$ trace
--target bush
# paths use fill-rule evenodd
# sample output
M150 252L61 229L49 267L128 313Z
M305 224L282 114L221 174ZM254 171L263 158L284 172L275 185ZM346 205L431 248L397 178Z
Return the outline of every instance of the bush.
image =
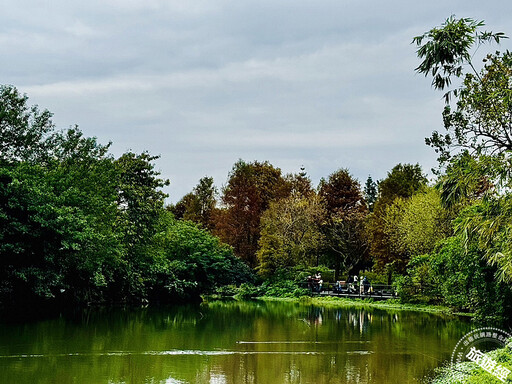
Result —
M512 293L510 287L495 280L496 268L488 265L482 256L481 252L475 244L469 244L465 250L459 237L450 237L440 243L437 251L430 255L420 256L412 258L408 265L407 275L395 278L394 285L402 301L407 302L442 303L462 312L474 312L478 321L498 321L510 316L512 310L511 305Z
M162 296L168 295L173 296L191 297L216 292L220 294L233 295L237 293L237 285L248 282L252 284L255 280L255 276L247 265L240 259L234 255L231 247L221 243L220 240L191 222L171 219L165 225L165 231L161 233L156 245L161 251L155 262L156 278L147 282L154 285L153 291ZM173 284L176 280L188 283L186 291L175 291Z
M296 281L290 280L282 280L280 281L270 282L268 281L262 284L260 288L260 292L262 296L273 297L298 297L310 295L311 293L309 289L301 287Z
M408 274L404 276L397 276L393 284L402 301L414 303L438 303L441 301L440 288L440 283L438 274L434 273L432 265L432 256L426 255L413 257L407 265Z
M238 287L235 285L226 285L224 286L219 287L215 290L215 294L219 295L223 297L231 297L237 295L239 291Z
M248 299L257 297L261 295L261 287L254 286L253 284L244 283L242 284L241 284L237 292L236 297L242 299Z

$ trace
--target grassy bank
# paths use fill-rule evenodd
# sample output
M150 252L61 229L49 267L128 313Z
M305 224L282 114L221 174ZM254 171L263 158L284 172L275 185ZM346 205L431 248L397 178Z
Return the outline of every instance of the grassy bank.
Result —
M437 375L429 384L457 384L461 383L466 384L493 384L504 383L496 377L485 371L475 363L471 362L465 362L452 366L445 367L437 369ZM510 343L507 347L492 351L485 354L499 365L504 367L512 371L512 346ZM508 378L504 382L507 383L512 383L512 374L510 374Z
M291 301L311 303L312 304L325 307L362 307L385 309L405 310L455 315L472 317L474 314L456 312L452 309L450 307L434 305L412 304L402 303L397 299L392 299L385 301L374 301L371 299L357 299L334 297L314 297L304 296L299 298L287 297L284 298L280 297L263 296L257 298L258 300L273 301Z
M398 298L384 301L375 301L371 298L349 298L341 297L312 295L310 290L301 287L297 281L283 279L275 281L265 281L261 285L243 284L237 287L233 285L222 287L216 290L215 295L208 297L211 299L226 297L233 297L237 299L255 299L271 301L298 301L311 303L315 305L327 307L362 307L399 310L405 310L463 316L474 317L474 313L461 312L453 307L445 305L438 305L423 303L407 303Z

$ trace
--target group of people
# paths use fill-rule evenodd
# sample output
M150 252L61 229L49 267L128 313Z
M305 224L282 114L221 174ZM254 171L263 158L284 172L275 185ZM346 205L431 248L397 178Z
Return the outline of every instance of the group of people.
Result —
M345 292L357 294L358 292L361 294L366 294L371 292L371 284L368 278L365 275L361 280L357 275L349 276L348 281L337 281L333 290L340 293L345 290L347 291Z
M322 288L323 281L320 273L318 272L316 275L312 276L308 276L307 283L308 281L308 288L312 290L310 291L317 292L321 292Z
M332 291L336 292L343 293L342 292L366 294L370 293L372 289L369 279L365 275L361 280L357 275L349 276L348 281L336 281ZM317 275L311 276L311 275L307 277L308 288L313 292L321 292L323 283L322 277L320 273L315 274Z

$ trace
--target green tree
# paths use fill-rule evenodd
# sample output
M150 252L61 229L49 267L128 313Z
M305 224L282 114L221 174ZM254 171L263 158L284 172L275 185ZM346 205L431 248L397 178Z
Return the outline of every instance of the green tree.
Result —
M397 279L397 286L401 299L405 301L439 303L449 306L458 311L475 313L478 321L493 324L508 319L512 314L512 292L509 284L497 281L493 278L497 271L496 267L491 266L484 260L477 244L473 242L465 244L461 236L453 236L440 241L436 250L431 254L413 257L409 263L406 275Z
M17 161L34 161L41 160L49 155L48 151L51 146L51 140L54 133L54 125L51 119L52 115L48 110L40 111L37 105L31 106L28 105L28 97L25 95L21 95L15 87L3 85L0 88L0 160L4 163L11 163Z
M506 36L502 33L496 33L479 30L484 26L484 22L466 18L457 19L452 16L440 26L412 39L418 46L417 55L423 60L416 69L417 72L433 76L432 85L437 89L445 89L450 86L452 77L463 78L461 87L446 93L446 106L443 113L444 123L447 133L443 135L436 131L425 141L439 153L439 161L443 163L449 160L454 151L461 149L468 149L475 153L493 153L512 149L512 128L510 116L511 106L511 94L510 83L512 58L510 52L490 54L484 60L485 65L480 71L476 69L472 59L474 53L482 44L493 41L497 43ZM457 98L455 110L449 103L451 93Z
M128 152L115 160L115 165L119 173L118 196L117 195L118 215L117 224L122 234L122 240L126 250L124 269L120 270L116 280L119 285L116 289L129 297L135 297L144 298L146 294L145 287L145 280L146 272L151 265L153 256L150 251L153 239L157 232L160 216L164 211L164 201L166 194L161 191L162 187L168 185L170 181L159 178L159 172L154 169L154 160L159 158L146 152L139 154Z
M205 230L190 222L186 221L176 220L164 214L162 218L162 230L155 236L155 243L158 250L155 262L151 268L152 277L150 297L160 300L164 299L174 301L176 297L187 300L198 299L200 294L213 293L217 287L228 285L239 285L243 283L254 283L254 275L248 266L241 260L233 254L232 248L225 244Z
M485 25L483 21L479 21L469 18L456 19L452 14L440 27L435 27L421 35L414 37L413 41L418 47L417 53L419 58L424 59L416 69L416 71L426 76L431 75L433 76L432 86L442 90L451 85L451 80L452 76L461 77L464 73L465 66L470 66L476 74L472 61L473 56L472 51L476 42L478 48L481 44L494 41L497 43L503 38L507 38L502 32L496 33L478 30Z
M503 33L482 32L478 30L485 24L469 19L456 19L452 17L440 27L414 39L419 47L418 56L425 59L416 70L422 73L434 75L434 87L442 89L449 85L451 76L461 77L463 81L456 94L458 100L454 109L448 104L443 113L446 135L435 132L427 143L433 146L440 155L439 159L442 165L451 159L446 172L439 185L443 202L447 205L464 208L462 218L456 226L456 231L467 243L478 242L481 252L491 264L498 266L498 279L512 282L512 255L508 239L511 217L510 204L511 170L510 153L512 146L512 107L511 94L512 56L510 52L488 54L484 60L483 68L477 70L472 62L471 50L476 49L484 42L494 41L498 43L505 37ZM452 157L455 150L463 150ZM470 71L465 71L465 67L470 67Z
M373 211L374 205L377 199L378 195L378 187L377 183L375 183L371 177L372 176L368 176L366 183L365 181L364 192L364 196L367 206L370 211Z
M386 232L386 219L389 219L387 212L387 208L398 198L408 198L426 185L427 181L419 165L402 164L398 164L389 172L386 178L379 182L379 196L374 206L374 210L370 215L367 224L367 233L370 244L370 252L375 261L377 267L382 270L388 267L388 272L395 271L402 273L405 271L407 256L398 250L394 243Z
M213 212L216 207L216 198L217 190L214 184L213 178L205 176L199 180L198 184L194 189L194 194L196 195L199 202L199 214L200 218L199 222L203 227L211 230L213 226L212 217Z
M385 226L384 230L389 238L394 250L399 253L409 257L431 253L435 248L437 243L451 234L451 213L443 207L439 193L435 188L426 188L417 192L411 197L407 199L401 198L395 199L393 203L386 208Z
M167 206L166 209L172 213L176 219L188 220L197 223L200 221L200 203L198 198L193 192L189 192L180 199L176 204Z
M116 193L117 174L111 157L106 155L106 148L96 143L95 139L85 138L76 128L64 134L58 134L57 145L51 150L60 157L53 157L52 161L42 165L25 162L7 165L1 168L0 209L0 237L2 241L0 252L2 283L0 302L7 303L24 299L27 304L38 300L53 299L58 296L81 303L101 299L105 287L122 256L123 247L120 243L120 237L115 227L117 214Z
M269 207L263 214L261 220L261 234L257 255L259 262L259 273L265 276L271 275L277 270L299 265L310 266L317 265L317 259L318 253L321 248L324 237L320 229L325 217L325 210L319 198L316 194L305 196L293 192L290 196L270 203Z
M174 215L178 219L188 220L199 224L205 229L212 230L214 225L213 218L214 212L216 208L216 198L217 190L214 184L213 178L205 176L199 180L198 184L194 188L192 192L185 195L176 205L170 206L168 208Z
M88 138L76 127L60 132L55 131L48 112L40 113L36 108L28 108L26 96L20 96L14 88L3 87L0 99L2 157L0 161L0 308L11 305L40 309L42 304L62 303L84 305L109 301L120 302L140 302L199 298L199 294L209 292L219 285L252 282L252 273L244 263L234 256L231 248L189 222L176 221L163 207L165 195L160 189L169 182L162 179L154 168L155 157L145 152L141 154L127 153L116 159L108 151L110 145L101 145L93 138ZM194 192L207 202L212 181L204 179ZM211 205L205 204L201 208L203 214ZM20 152L15 151L19 142Z
M496 277L499 281L503 281L508 283L512 282L512 242L510 235L512 228L512 196L506 195L490 199L483 199L479 202L475 203L461 212L460 217L455 226L455 232L463 239L464 244L477 243L482 254L490 264L498 267Z

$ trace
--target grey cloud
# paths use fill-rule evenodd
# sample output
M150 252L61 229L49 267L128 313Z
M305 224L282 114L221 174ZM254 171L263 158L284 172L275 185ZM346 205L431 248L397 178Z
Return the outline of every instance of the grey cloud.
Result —
M157 167L173 182L167 191L174 202L192 188L199 178L206 174L214 176L218 185L225 182L228 171L238 158L268 160L288 172L296 171L304 164L315 182L340 167L348 167L363 183L368 174L380 179L397 162L420 162L426 170L435 165L435 154L422 143L433 129L441 129L442 95L430 89L430 81L413 73L417 62L412 37L441 22L451 14L486 20L490 29L512 33L512 23L509 19L512 3L485 3L473 1L433 2L346 0L291 1L170 0L93 0L85 2L22 0L5 6L0 17L0 47L3 59L0 63L1 82L17 85L35 103L52 110L59 128L78 123L87 135L97 136L101 142L114 141L113 150L117 155L128 149L161 154Z

